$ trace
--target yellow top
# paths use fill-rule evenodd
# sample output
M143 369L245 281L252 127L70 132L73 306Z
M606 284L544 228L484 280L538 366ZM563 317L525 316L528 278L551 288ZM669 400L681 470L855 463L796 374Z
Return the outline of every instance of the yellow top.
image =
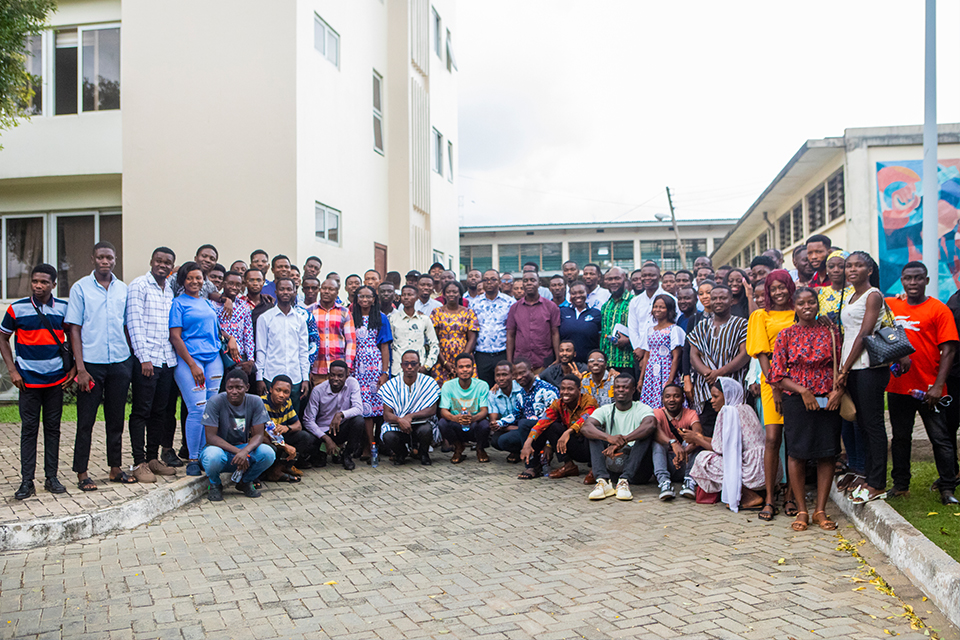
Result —
M781 330L793 324L795 320L795 310L770 311L759 309L751 314L748 323L746 346L747 353L753 358L762 353L772 354L776 339Z

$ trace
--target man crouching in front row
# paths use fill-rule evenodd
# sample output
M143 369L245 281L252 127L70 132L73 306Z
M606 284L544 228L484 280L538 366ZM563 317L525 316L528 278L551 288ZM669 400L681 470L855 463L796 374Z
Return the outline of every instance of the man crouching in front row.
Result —
M262 400L259 396L247 393L249 389L249 380L245 372L238 367L225 374L225 391L207 401L201 420L205 430L206 444L200 455L200 461L210 481L208 498L212 501L223 500L221 473L239 471L242 475L235 487L248 497L256 498L261 495L254 485L254 481L274 463L276 455L272 448L264 443L265 424L269 419Z

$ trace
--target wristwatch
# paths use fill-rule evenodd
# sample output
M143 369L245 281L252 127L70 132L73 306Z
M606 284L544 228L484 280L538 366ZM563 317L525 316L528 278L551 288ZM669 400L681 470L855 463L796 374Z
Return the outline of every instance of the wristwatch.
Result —
M670 439L668 443L669 444L671 445L676 443L679 442L675 439Z

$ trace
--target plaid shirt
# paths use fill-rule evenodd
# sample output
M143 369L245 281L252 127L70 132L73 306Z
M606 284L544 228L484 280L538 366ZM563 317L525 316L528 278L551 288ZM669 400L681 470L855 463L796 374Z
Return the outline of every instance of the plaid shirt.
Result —
M150 272L134 279L128 287L126 305L127 329L134 354L141 363L149 362L158 367L165 365L172 366L177 365L177 357L174 349L169 340L169 316L174 294L168 280L162 289Z
M335 306L329 311L323 308L318 304L312 305L309 310L316 322L319 338L319 348L316 360L313 365L312 370L313 374L328 375L330 363L338 359L343 360L352 368L356 352L356 346L355 327L350 313L343 307Z
M633 295L626 292L618 299L611 296L601 307L601 332L600 347L606 358L607 366L620 370L630 370L634 364L634 354L630 348L623 349L610 342L608 336L612 334L614 326L619 323L626 327L628 323L629 308Z
M241 301L234 301L231 317L227 318L223 303L215 304L220 327L224 332L233 337L236 341L242 360L251 362L255 357L254 335L251 314L249 306Z

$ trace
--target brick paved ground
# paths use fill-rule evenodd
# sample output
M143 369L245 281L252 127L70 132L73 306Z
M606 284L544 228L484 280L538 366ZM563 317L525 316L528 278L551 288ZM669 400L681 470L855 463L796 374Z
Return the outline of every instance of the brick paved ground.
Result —
M35 485L37 489L37 495L21 502L14 499L13 495L21 483L20 468L20 424L0 424L0 523L12 522L54 516L76 515L119 504L144 494L157 485L153 484L137 484L125 485L109 482L109 468L106 463L105 430L103 422L99 422L94 426L89 472L99 487L96 492L81 492L77 487L76 474L72 472L72 467L76 426L76 422L63 422L61 430L59 479L68 488L68 494L54 495L44 491L43 437L41 429ZM125 431L123 439L123 462L126 469L132 462L129 440L129 434ZM178 476L157 477L159 483L173 481L184 476L183 466L178 471Z
M516 481L516 469L496 454L492 465L478 465L473 459L455 468L438 455L434 467L362 467L349 474L338 468L309 471L300 485L270 485L259 500L247 499L229 488L224 503L198 502L138 529L62 546L0 554L0 638L138 639L143 638L528 638L715 637L768 638L888 638L883 630L915 638L897 600L851 580L859 565L848 553L836 551L837 539L824 531L791 532L787 517L761 524L754 513L732 514L721 506L658 502L651 487L636 488L634 502L589 502L580 479ZM899 591L905 579L872 554L868 543L860 550ZM913 601L920 616L933 624L941 617L918 597ZM839 516L841 531L856 542L860 538Z

